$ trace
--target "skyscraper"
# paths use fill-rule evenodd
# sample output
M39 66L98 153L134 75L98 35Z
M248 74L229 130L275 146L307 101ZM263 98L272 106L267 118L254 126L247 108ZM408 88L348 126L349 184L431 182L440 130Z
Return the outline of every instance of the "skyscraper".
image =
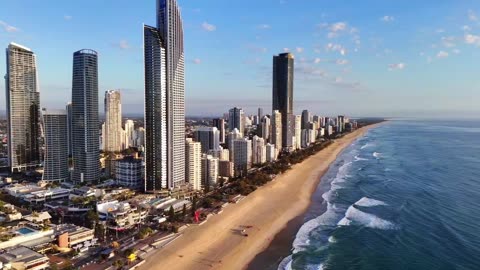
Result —
M6 85L6 92L8 136L8 161L12 172L17 171L21 171L35 167L41 163L41 151L40 104L37 78L36 55L28 48L11 42L6 50L6 55L7 67L5 79Z
M198 127L194 134L195 140L196 141L201 143L202 153L206 153L210 150L215 150L215 151L220 149L220 143L219 139L220 137L220 133L216 127Z
M262 164L266 162L266 150L265 141L262 137L254 136L252 140L252 151L253 155L252 162L254 164Z
M258 117L260 121L264 115L263 114L263 108L260 108L259 106L258 111Z
M234 157L234 142L237 138L238 139L242 138L242 134L237 130L239 129L235 129L227 135L227 145L230 152L229 155L230 161L233 161Z
M184 77L184 60L183 25L180 13L180 9L175 0L157 0L157 27L153 27L144 25L144 57L145 79L145 141L146 145L145 154L146 171L145 186L145 192L156 192L162 189L171 189L180 186L185 183L185 107L184 100L185 96Z
M301 134L302 130L301 126L302 122L301 119L302 119L300 115L294 115L295 119L295 126L294 130L295 138L295 149L301 149Z
M228 121L229 131L233 131L234 129L238 129L242 136L246 134L244 134L245 122L245 118L243 109L235 107L229 110L229 119Z
M201 161L202 167L201 173L202 171L202 187L207 190L211 190L211 187L214 187L217 183L217 182L219 175L219 159L212 156L210 155L204 154L203 153Z
M104 151L117 152L123 150L122 142L124 142L123 134L122 129L122 119L121 96L120 91L116 90L110 90L105 92L104 106L105 114L105 132L104 136L105 140L103 144L104 146Z
M272 116L271 123L272 121L271 130L271 138L270 142L274 144L278 154L281 151L282 147L282 119L282 115L278 110L274 110Z
M66 105L67 119L67 136L68 154L70 156L72 156L73 147L72 140L73 142L72 133L72 103L70 102Z
M243 139L238 139L234 140L234 157L233 161L235 170L235 175L238 176L242 175L246 175L247 171L251 168L252 162L252 141L246 138L241 138Z
M98 100L98 58L96 50L83 49L74 53L73 58L72 98L72 137L74 169L72 179L74 183L99 181L99 123Z
M293 146L292 140L293 136L294 123L291 123L293 111L293 98L294 76L294 58L292 54L288 53L284 53L273 57L273 98L272 109L273 111L278 110L282 116L282 146L276 145L278 147L289 148Z
M219 130L220 134L220 143L225 143L226 132L225 131L225 120L221 118L215 118L217 119L213 119L213 126L217 128Z
M302 111L302 115L301 117L302 121L301 128L304 129L308 129L310 128L311 116L310 112L308 110L304 110Z
M265 141L269 141L270 139L271 122L269 117L267 116L263 116L261 120L261 126L260 124L261 130L261 137L265 139Z
M63 182L69 180L68 159L68 136L66 132L68 124L67 112L64 110L49 110L43 109L43 117L45 140L45 152L44 169L43 180L50 182Z
M131 147L135 145L135 136L134 121L129 119L130 120L126 120L125 125L125 129L124 127L125 133L125 148L127 148Z
M186 174L185 178L187 182L191 184L195 190L201 190L202 170L201 157L202 159L201 148L201 143L197 142L194 142L191 138L187 138L186 141L186 154L185 152L186 158Z

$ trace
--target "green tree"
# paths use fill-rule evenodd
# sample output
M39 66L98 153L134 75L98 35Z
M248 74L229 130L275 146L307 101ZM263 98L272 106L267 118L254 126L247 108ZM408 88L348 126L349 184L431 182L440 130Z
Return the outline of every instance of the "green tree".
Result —
M197 203L198 199L197 196L194 196L192 202L191 215L194 216L195 214L195 212L197 208Z

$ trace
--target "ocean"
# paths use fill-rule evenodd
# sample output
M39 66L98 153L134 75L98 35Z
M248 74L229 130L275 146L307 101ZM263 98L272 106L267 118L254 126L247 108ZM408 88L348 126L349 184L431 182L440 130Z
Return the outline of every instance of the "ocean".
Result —
M342 152L323 177L313 197L311 205L305 216L305 222L296 234L291 254L280 263L277 269L321 269L325 270L354 269L365 270L444 269L473 270L480 269L480 122L470 121L391 121L369 131Z

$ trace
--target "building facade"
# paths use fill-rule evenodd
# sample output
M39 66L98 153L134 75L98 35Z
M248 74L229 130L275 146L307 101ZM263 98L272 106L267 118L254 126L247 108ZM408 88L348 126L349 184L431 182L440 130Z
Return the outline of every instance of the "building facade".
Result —
M225 120L222 118L217 118L212 120L214 121L212 122L213 126L217 128L219 130L220 134L220 143L225 143L226 136L225 125Z
M97 52L87 49L74 52L73 59L72 98L72 137L74 170L72 176L72 180L76 183L98 181L100 176L99 167L99 121L98 98L98 59Z
M190 138L186 138L186 145L185 149L186 151L185 155L186 159L186 173L185 180L192 185L195 190L201 190L202 170L201 172L202 167L201 160L202 157L201 144L200 142L195 142Z
M229 118L228 122L229 130L230 132L237 128L242 135L242 136L246 134L244 134L245 124L245 117L243 109L235 107L229 110Z
M275 145L275 147L277 151L278 154L282 148L282 138L283 134L282 130L282 115L280 111L276 110L274 110L272 115L271 138L270 142Z
M194 133L195 141L200 142L201 144L202 149L202 153L206 153L210 150L215 150L215 151L220 149L220 134L219 130L215 127L198 127Z
M252 141L248 139L244 138L242 139L238 139L234 140L234 160L233 160L235 171L235 176L245 175L250 169L252 165Z
M6 55L7 67L5 79L6 85L6 90L8 141L8 162L12 172L16 172L34 168L40 164L42 159L41 150L41 143L40 103L37 73L36 56L30 49L21 45L14 43L10 43L6 51Z
M63 182L69 180L68 153L68 135L66 131L68 128L68 121L67 112L64 110L48 110L44 109L42 114L44 126L45 144L45 149L44 172L42 180L50 182Z
M145 103L145 141L146 145L145 155L146 169L145 192L157 192L163 189L172 189L185 184L185 113L184 58L183 25L177 0L157 0L157 27L144 26Z
M291 122L291 116L293 113L293 99L294 77L294 56L290 53L284 53L273 57L273 98L272 109L273 111L277 110L281 113L282 121L282 146L280 147L287 148L292 147L293 130L293 125Z
M115 161L115 175L117 183L121 186L130 188L135 189L139 189L143 187L144 179L144 175L142 161L141 159L136 159L132 157L126 157L122 159Z
M211 188L215 187L217 183L219 175L219 159L212 156L211 155L203 154L202 157L201 161L202 167L202 186L204 189L211 190Z
M121 96L120 91L116 90L109 90L105 92L104 106L105 114L105 134L103 134L104 140L103 144L104 148L103 151L114 152L118 152L123 150L124 139L122 125L122 115Z

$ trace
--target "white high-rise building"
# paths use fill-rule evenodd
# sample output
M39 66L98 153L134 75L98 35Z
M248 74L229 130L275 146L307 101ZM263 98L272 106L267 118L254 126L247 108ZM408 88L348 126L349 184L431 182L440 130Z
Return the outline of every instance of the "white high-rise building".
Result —
M129 119L127 121L126 119L124 131L125 131L125 146L124 146L126 149L130 147L135 146L135 136L134 121Z
M294 131L295 137L295 149L301 149L301 126L302 122L301 115L295 115L295 127Z
M216 186L218 180L219 174L219 159L212 156L211 155L203 154L202 157L201 161L202 165L202 187L205 189L210 189L210 191L212 187Z
M269 141L270 140L271 126L271 122L269 117L267 116L263 116L261 120L260 127L261 125L261 132L262 138L266 139L265 140L265 141Z
M139 127L139 128L135 130L134 135L135 133L134 146L137 147L144 147L145 145L145 130L143 127Z
M262 137L254 136L252 142L252 151L253 155L252 160L253 164L262 164L266 162L266 150L265 141Z
M206 153L210 150L215 150L215 151L220 149L220 131L215 127L198 127L194 133L195 141L200 142L202 146L202 153Z
M195 190L201 190L202 170L201 157L202 159L201 148L201 142L195 142L190 138L186 138L186 151L185 155L186 159L186 173L185 180L192 185Z
M165 189L171 189L182 186L185 182L185 88L183 24L180 12L180 8L176 0L157 0L157 27L144 25L144 47L145 91L145 162L146 166L145 191L152 193Z
M110 90L105 92L104 106L105 114L105 131L104 138L105 140L103 144L104 148L103 151L114 152L118 152L123 150L123 145L124 139L122 127L122 115L121 96L120 91L116 90Z
M238 139L234 140L234 154L233 152L234 157L233 161L235 169L235 175L244 175L251 168L252 162L252 141L246 138Z
M234 157L234 142L237 138L238 139L242 138L242 134L240 133L238 129L235 129L227 135L227 145L230 153L230 161L233 161Z
M274 144L278 154L282 148L282 117L280 111L276 110L273 111L271 122L272 121L271 142L272 143Z
M268 162L272 162L276 161L277 157L277 152L275 148L275 145L268 143L266 146L266 161Z

